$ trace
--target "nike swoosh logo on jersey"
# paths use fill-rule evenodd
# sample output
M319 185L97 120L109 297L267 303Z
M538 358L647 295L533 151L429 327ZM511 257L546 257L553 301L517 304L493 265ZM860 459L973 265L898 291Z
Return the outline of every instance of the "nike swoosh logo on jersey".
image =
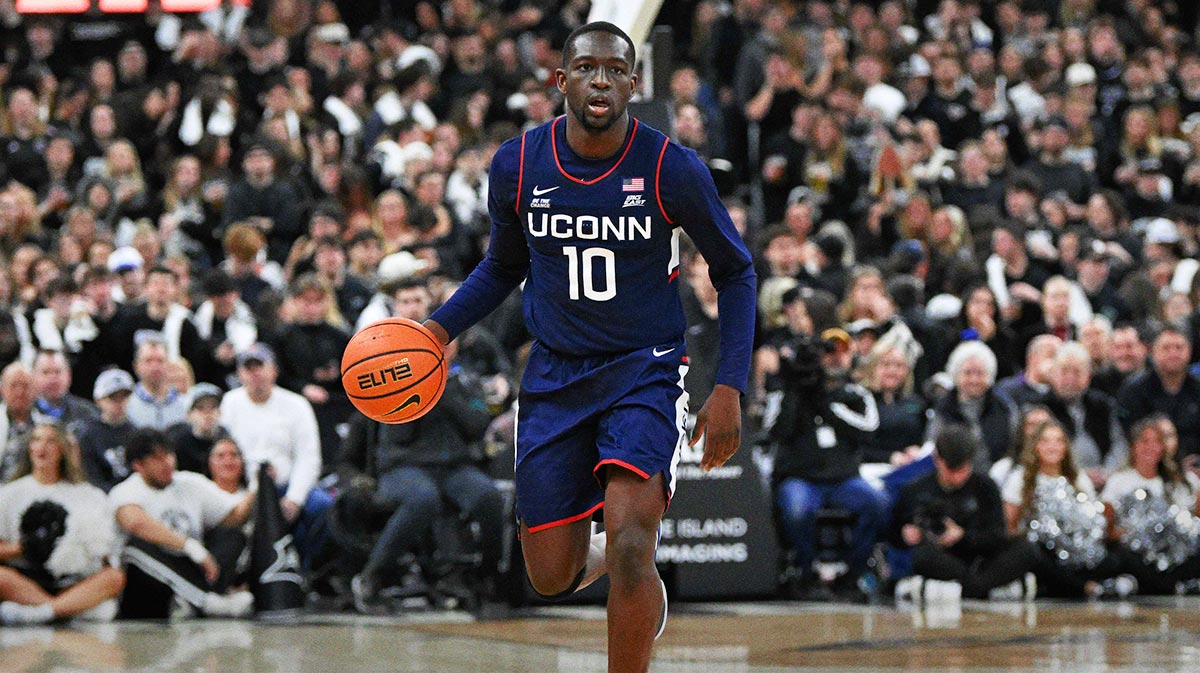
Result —
M540 189L537 185L533 189L533 193L534 197L543 195L558 189L562 186L560 185L544 189Z
M673 352L676 348L672 348L660 351L658 348L654 348L652 352L655 357L660 357L669 353Z

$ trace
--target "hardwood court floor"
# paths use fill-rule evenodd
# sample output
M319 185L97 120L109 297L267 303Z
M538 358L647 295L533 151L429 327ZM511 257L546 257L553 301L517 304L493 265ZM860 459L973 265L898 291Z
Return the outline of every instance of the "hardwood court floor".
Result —
M951 672L1189 673L1200 670L1200 599L1190 598L1119 604L991 604L965 602L960 610L914 610L784 603L678 605L658 646L652 671L656 673L829 673L913 670ZM0 628L0 673L71 673L82 671L257 673L604 673L604 614L599 608L546 608L521 611L509 619L477 622L461 613L429 613L388 620L343 616L308 618L302 624L285 626L249 622L195 620L171 624L129 623L51 628Z

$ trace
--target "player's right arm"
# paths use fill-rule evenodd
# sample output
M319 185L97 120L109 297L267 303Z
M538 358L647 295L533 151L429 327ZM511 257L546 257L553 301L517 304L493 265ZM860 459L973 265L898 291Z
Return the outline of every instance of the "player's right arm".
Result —
M456 291L424 324L444 343L448 343L468 328L492 312L526 278L530 262L528 246L518 217L517 206L521 165L521 136L505 142L497 151L490 166L488 207L492 224L489 247L486 256Z

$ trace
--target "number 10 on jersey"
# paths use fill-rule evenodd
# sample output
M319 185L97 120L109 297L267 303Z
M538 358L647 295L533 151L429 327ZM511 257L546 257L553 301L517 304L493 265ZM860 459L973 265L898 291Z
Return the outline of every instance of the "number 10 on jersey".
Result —
M581 284L583 297L595 301L608 301L616 296L615 254L611 249L596 247L584 248L581 253L577 246L565 246L562 250L568 261L569 299L579 301ZM605 281L603 290L597 290L594 285L593 265L597 263L603 264Z

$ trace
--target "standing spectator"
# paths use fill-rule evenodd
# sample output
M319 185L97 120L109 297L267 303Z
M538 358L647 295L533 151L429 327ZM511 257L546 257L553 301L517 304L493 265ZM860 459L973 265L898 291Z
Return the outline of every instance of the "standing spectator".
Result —
M349 418L353 408L342 386L340 362L349 339L331 292L311 273L296 280L289 291L293 314L273 348L279 355L279 380L282 387L302 395L311 405L320 429L322 462L332 467L339 442L337 427Z
M106 492L129 475L125 454L125 446L136 428L127 415L127 410L134 387L133 379L127 372L117 369L104 370L97 379L94 388L93 398L100 410L100 417L81 420L74 431L78 441L84 470L89 482Z
M43 418L67 427L76 422L85 418L96 418L99 414L95 406L86 400L70 394L71 372L66 356L61 351L40 351L34 361L33 377L34 389L36 395L35 406L38 414Z
M205 276L202 285L206 298L195 311L194 322L198 333L211 357L212 367L211 372L215 382L228 387L236 384L235 369L235 360L237 353L242 352L258 341L258 334L255 316L250 307L240 298L238 289L230 275L222 269L212 269Z
M60 427L42 423L34 430L16 480L0 488L0 560L16 565L0 567L0 625L41 624L72 616L108 622L117 615L116 599L125 585L125 573L114 567L109 554L115 549L111 510L102 492L85 482L77 448ZM54 553L69 546L71 552Z
M161 430L184 420L188 408L184 393L171 385L168 376L166 343L149 338L137 346L133 369L139 380L129 403L129 420L138 428L148 427Z
M237 372L242 386L225 394L220 405L220 421L243 451L248 462L254 465L269 463L273 468L282 491L281 508L288 523L294 525L298 550L307 568L322 543L323 514L333 499L317 485L322 465L319 427L311 404L303 396L276 385L278 371L274 354L268 346L260 343L239 354Z
M36 422L34 408L35 394L32 374L27 367L19 362L13 362L6 366L0 374L0 483L11 481L18 467L22 451Z
M270 259L281 264L285 261L294 240L303 233L304 227L300 207L302 200L290 183L277 178L276 172L276 159L273 148L266 142L260 140L254 142L248 147L243 159L243 178L231 185L224 205L223 224L226 228L237 222L247 222L265 232L268 244L267 248Z
M229 434L220 424L220 412L219 405L223 395L221 389L209 383L199 383L190 390L187 397L189 406L186 420L167 428L166 434L175 450L178 469L193 472L204 473L208 464L208 457L215 442Z
M1179 450L1180 462L1190 464L1192 454L1200 454L1200 380L1188 371L1191 354L1191 347L1185 334L1174 328L1168 327L1160 332L1154 340L1151 351L1151 368L1126 381L1117 397L1123 426L1129 428L1142 419L1154 413L1162 413L1168 416L1177 427L1180 443Z
M246 617L252 612L253 597L247 591L219 594L212 589L223 570L202 540L207 533L220 526L239 526L247 521L253 506L253 495L238 496L224 492L204 476L188 472L176 472L174 454L166 437L158 430L141 429L131 438L126 453L132 475L111 491L109 498L118 524L128 539L123 557L127 565L128 589L123 596L121 610L124 616L134 618L164 618L169 616L173 598L210 616Z
M894 545L913 548L913 574L933 580L959 582L964 598L986 598L993 589L1022 580L1033 571L1039 560L1037 549L1026 540L1008 538L999 488L987 476L974 472L975 453L983 447L970 430L961 426L946 426L936 438L934 456L935 472L920 478L904 487L896 504L891 535ZM1028 579L1021 588L1026 598L1032 598L1034 588Z
M189 361L201 380L208 380L208 358L203 343L191 318L189 310L180 303L179 279L175 272L165 266L154 266L146 276L145 301L137 303L127 302L122 306L114 320L119 327L119 343L122 350L118 363L119 367L132 369L135 352L142 341L149 337L161 342L165 347L167 360L173 360L182 357Z

